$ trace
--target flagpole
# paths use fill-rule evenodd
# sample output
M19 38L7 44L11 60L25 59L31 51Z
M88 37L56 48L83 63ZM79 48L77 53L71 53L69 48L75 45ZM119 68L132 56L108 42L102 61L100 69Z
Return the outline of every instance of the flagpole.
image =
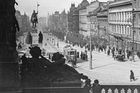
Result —
M38 7L40 6L37 1L37 14L38 12Z

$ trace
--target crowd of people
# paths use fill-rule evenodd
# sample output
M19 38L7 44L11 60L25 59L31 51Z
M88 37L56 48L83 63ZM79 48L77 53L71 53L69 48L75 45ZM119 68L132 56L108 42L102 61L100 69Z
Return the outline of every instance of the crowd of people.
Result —
M93 51L104 52L105 53L109 56L111 56L115 59L113 60L124 61L128 60L132 61L132 59L133 53L131 49L131 51L127 49L120 49L116 47L112 46L114 47L112 47L108 45L93 45L91 46L92 50ZM134 52L135 57L139 57L140 53L138 52L135 54ZM84 47L86 48L86 50L90 51L90 47L88 46Z

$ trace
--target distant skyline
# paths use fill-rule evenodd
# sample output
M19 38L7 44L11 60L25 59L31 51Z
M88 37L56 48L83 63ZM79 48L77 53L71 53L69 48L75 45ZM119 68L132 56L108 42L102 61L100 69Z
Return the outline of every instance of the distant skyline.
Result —
M14 5L16 6L15 8L21 12L23 14L24 12L28 15L30 16L32 14L33 10L37 10L36 7L38 2L40 4L39 9L39 16L41 17L45 17L49 14L47 13L51 14L55 12L56 11L62 12L65 8L66 11L68 11L69 7L70 9L71 3L75 3L76 7L82 0L16 0L18 4L18 6ZM101 2L105 2L109 0L107 0L98 0ZM96 0L88 0L89 2L94 1Z

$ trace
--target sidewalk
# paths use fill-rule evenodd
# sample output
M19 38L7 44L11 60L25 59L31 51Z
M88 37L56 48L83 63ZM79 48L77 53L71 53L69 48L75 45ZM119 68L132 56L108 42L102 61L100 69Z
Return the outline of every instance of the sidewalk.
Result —
M93 53L93 58L92 65L93 69L89 69L89 61L82 63L77 64L78 68L76 68L77 71L81 73L83 73L88 76L89 76L89 77L92 81L92 82L96 79L98 79L99 80L101 84L140 84L140 72L139 74L140 70L140 62L129 62L131 61L123 62L119 62L115 60L110 56L107 56L107 55L103 53L99 53L95 51ZM130 72L128 71L133 70L135 75L137 79L136 81L132 82L130 82L129 78Z
M86 75L90 78L92 82L96 79L98 79L100 82L100 84L112 84L117 85L115 84L119 84L123 85L122 84L126 85L131 84L140 84L140 61L138 60L135 62L128 61L124 62L120 62L116 60L113 59L112 56L106 56L108 55L103 52L100 52L100 53L96 51L93 51L92 57L93 55L92 64L93 69L89 69L89 61L85 61L80 63L77 63L77 68L75 68L77 71ZM137 78L137 80L133 82L130 82L129 75L130 77L130 70L133 70L136 78ZM59 50L61 50L62 52L63 47L68 44L65 43L60 41L59 44ZM78 52L79 51L83 51L83 49L79 47L77 47ZM89 57L89 53L88 51L88 55Z

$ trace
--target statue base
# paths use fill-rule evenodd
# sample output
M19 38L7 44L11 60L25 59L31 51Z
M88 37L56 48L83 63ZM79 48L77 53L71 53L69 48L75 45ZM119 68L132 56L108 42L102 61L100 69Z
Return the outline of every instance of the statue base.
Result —
M36 28L32 28L32 33L38 33Z

